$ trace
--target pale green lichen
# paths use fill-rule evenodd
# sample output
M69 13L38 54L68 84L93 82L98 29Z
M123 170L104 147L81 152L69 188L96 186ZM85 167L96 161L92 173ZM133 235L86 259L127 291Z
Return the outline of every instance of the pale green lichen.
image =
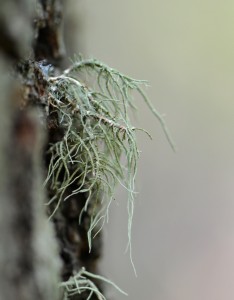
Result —
M95 235L100 231L103 225L108 219L108 209L114 197L115 188L116 184L121 184L128 192L128 233L130 257L132 262L131 247L131 231L134 206L135 182L139 152L136 142L136 131L141 130L131 125L128 112L136 107L131 92L137 91L160 122L172 147L174 146L164 122L162 118L149 101L142 89L147 82L131 78L122 74L116 70L94 59L82 60L73 62L72 66L64 71L61 75L48 78L48 102L50 114L56 114L59 124L64 130L64 138L50 147L49 152L51 156L48 173L45 184L54 194L48 204L53 204L54 208L51 217L59 208L62 201L68 201L71 196L81 193L86 193L87 199L83 211L89 211L91 218L88 234L89 246L91 250L93 234L95 227ZM78 187L67 195L67 190L75 181Z
M82 268L78 273L73 276L71 276L68 280L61 283L60 282L60 287L62 290L63 296L63 300L66 300L73 296L78 294L87 293L87 300L92 299L90 298L94 295L100 300L106 300L106 298L96 285L94 282L94 280L103 282L101 283L106 283L112 286L121 293L125 295L128 295L114 283L110 280L102 276L94 274L85 270L85 268Z

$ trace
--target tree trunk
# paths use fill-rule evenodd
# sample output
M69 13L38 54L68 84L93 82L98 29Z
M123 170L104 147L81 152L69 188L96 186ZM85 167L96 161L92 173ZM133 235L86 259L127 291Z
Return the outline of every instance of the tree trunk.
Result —
M86 200L85 196L75 196L63 204L60 211L53 218L54 227L48 220L48 210L46 213L44 204L48 201L47 196L52 196L53 191L49 190L45 193L42 187L49 159L46 152L50 144L63 139L63 131L55 118L45 118L45 110L47 98L45 78L52 64L57 73L63 62L65 52L63 42L63 5L61 0L38 0L35 7L30 0L2 0L0 8L0 23L1 27L0 44L0 86L1 90L0 113L0 132L1 136L0 145L0 199L1 203L0 216L0 270L1 274L0 287L0 300L58 299L58 283L60 279L67 280L74 272L78 272L82 266L89 271L96 272L96 261L100 257L101 241L100 235L94 240L93 251L89 254L87 235L90 215L85 213L79 225L78 218ZM82 295L73 299L84 299ZM15 70L11 76L12 68ZM36 6L36 12L32 11Z

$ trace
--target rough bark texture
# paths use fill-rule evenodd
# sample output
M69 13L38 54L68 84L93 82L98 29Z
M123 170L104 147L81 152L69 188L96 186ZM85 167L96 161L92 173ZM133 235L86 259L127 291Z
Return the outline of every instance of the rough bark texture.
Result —
M0 44L0 87L1 91L0 112L0 134L1 138L0 145L0 170L1 174L0 181L0 234L1 238L0 249L0 296L1 300L58 299L58 290L57 286L60 264L57 254L57 248L51 224L49 224L43 208L44 194L42 190L41 153L42 138L40 126L36 115L30 110L24 111L20 109L23 97L23 89L10 74L10 70L17 61L27 55L30 49L33 34L32 27L31 1L7 1L1 1L0 12L1 35Z
M34 47L35 59L38 60L46 59L52 63L57 64L61 61L65 53L62 33L63 29L63 11L62 0L39 0L37 8L37 16L35 20L35 36Z
M31 0L2 0L0 8L0 87L1 91L0 112L1 116L0 121L0 173L0 234L1 238L0 249L0 300L58 299L57 284L61 279L66 280L83 266L90 272L97 272L97 261L101 253L101 236L94 239L92 252L89 253L87 238L90 217L88 213L83 214L81 223L78 222L79 215L85 203L85 196L75 196L63 204L61 208L53 219L57 240L56 245L52 225L48 221L46 213L43 208L47 196L53 196L53 191L48 190L46 195L42 188L43 174L45 175L49 160L46 151L51 143L55 143L63 138L63 129L59 126L56 117L46 117L45 110L47 101L46 86L46 71L58 72L62 64L65 52L63 42L63 8L61 0L40 0L32 4ZM15 79L8 75L13 67L18 71ZM73 297L73 299L85 299L85 294ZM68 189L74 189L78 186L72 186ZM58 252L62 262L61 267Z

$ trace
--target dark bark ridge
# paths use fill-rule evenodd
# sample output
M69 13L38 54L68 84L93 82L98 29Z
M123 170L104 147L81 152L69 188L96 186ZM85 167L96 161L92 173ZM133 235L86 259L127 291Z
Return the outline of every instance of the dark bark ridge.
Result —
M24 61L19 64L18 68L24 87L24 99L22 105L26 110L29 106L36 108L40 115L40 119L47 134L47 140L44 147L45 174L51 155L47 153L50 146L56 143L64 138L64 129L59 124L58 116L55 114L51 114L48 105L48 94L47 90L48 86L47 77L61 73L60 67L65 54L63 40L63 6L61 0L49 0L45 1L41 0L38 4L37 14L34 21L34 34L35 38L33 43L34 55L34 59L30 61ZM79 216L86 200L86 195L79 195L72 198L68 201L62 203L61 207L52 219L55 229L59 247L60 257L62 261L61 280L64 281L69 279L72 275L77 273L83 266L88 271L93 272L97 272L97 262L101 255L102 243L101 235L98 236L93 243L91 253L89 249L87 237L87 232L89 228L89 223L90 216L87 212L83 214L81 221L79 223ZM67 190L67 194L78 187L76 182ZM81 295L77 295L71 299L84 299L86 292ZM53 196L54 190L48 189L47 194L49 199ZM48 206L48 217L52 208ZM100 289L100 284L96 283ZM95 299L94 295L91 299Z

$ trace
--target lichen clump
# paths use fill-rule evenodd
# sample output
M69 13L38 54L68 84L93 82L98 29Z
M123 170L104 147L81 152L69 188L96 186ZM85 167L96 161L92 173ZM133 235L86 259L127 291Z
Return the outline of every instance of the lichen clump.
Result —
M136 80L122 74L116 70L94 59L80 60L75 62L59 76L52 76L47 78L48 86L48 109L49 115L56 115L59 127L63 128L64 134L61 140L51 145L49 149L50 159L48 175L44 184L53 191L53 195L48 204L53 206L52 216L58 210L62 201L68 201L71 196L81 193L85 193L87 199L83 211L89 211L91 218L88 234L89 245L91 249L94 227L99 229L94 231L96 235L108 219L108 209L114 197L115 187L118 182L128 191L128 232L130 252L131 254L131 230L134 205L135 182L139 152L136 142L136 133L138 129L131 124L129 117L129 111L135 108L134 100L132 96L133 91L137 91L159 120L163 127L169 140L170 138L162 118L149 102L142 89L147 83L141 80ZM67 194L67 190L75 181L78 187Z

